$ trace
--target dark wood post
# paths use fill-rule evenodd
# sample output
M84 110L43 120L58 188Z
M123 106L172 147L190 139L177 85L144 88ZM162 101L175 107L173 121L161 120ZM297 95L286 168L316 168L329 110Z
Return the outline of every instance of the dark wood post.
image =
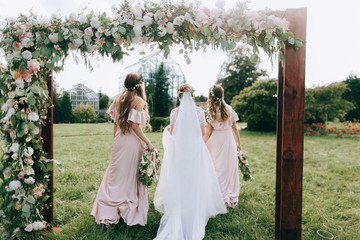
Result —
M42 129L42 133L41 133L43 140L43 149L46 154L47 159L53 159L53 109L52 107L48 109L47 117L45 126ZM46 202L46 203L49 207L48 208L44 210L44 220L51 224L51 228L53 225L53 171L50 172L50 177L47 190L46 193L49 197ZM51 106L53 103L53 81L52 72L49 72L45 79L46 81L49 93L49 96L51 100Z
M292 45L287 44L285 48L284 57L284 70L280 64L279 73L278 97L277 148L277 157L276 198L275 231L275 239L288 240L297 240L301 239L302 194L303 160L304 124L305 83L305 56L306 48L305 43L297 52ZM290 23L290 30L294 33L296 37L306 40L306 15L307 11L304 7L300 9L286 9L285 16Z

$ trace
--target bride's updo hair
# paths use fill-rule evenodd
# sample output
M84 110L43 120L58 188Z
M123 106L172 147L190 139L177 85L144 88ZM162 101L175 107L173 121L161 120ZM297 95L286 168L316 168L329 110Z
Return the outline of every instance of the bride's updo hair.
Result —
M188 83L184 83L180 85L178 91L178 97L181 99L184 92L190 92L193 98L193 89Z
M124 86L125 90L116 101L116 109L118 110L119 116L119 120L118 124L121 130L121 131L124 135L129 131L130 127L130 125L127 120L128 118L129 113L131 109L132 102L134 101L136 96L137 96L141 98L146 102L146 97L145 90L142 77L137 73L129 73L125 78L124 82ZM146 107L145 105L145 110L147 110Z

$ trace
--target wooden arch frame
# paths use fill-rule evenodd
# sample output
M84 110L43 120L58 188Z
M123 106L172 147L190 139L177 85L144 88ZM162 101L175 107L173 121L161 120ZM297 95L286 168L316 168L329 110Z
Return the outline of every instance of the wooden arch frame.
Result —
M305 80L305 61L306 45L304 41L303 45L297 52L292 45L287 44L284 53L284 62L279 64L277 104L277 129L276 168L275 231L275 240L296 240L301 239L302 195L303 159L304 127ZM305 7L276 12L276 15L285 16L290 23L290 30L294 33L296 37L301 39L306 40L306 23L307 11ZM43 148L49 159L53 159L53 109L51 108L48 112L46 125L43 128L42 134L43 140ZM50 206L44 213L45 220L53 225L53 172L51 172L49 186L49 198L47 202ZM51 73L47 78L47 84L49 91L49 95L53 100L53 81Z

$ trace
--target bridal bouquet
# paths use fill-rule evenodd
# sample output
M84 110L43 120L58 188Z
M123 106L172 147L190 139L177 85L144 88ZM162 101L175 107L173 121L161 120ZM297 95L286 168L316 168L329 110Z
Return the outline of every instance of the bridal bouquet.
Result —
M154 182L156 182L158 179L157 173L160 163L159 153L157 149L156 148L153 152L147 151L143 154L142 158L138 166L139 181L148 187Z
M252 172L250 168L250 166L247 160L246 153L243 151L239 151L238 154L239 166L239 170L240 168L242 175L243 173L243 179L244 181L256 179L251 175Z

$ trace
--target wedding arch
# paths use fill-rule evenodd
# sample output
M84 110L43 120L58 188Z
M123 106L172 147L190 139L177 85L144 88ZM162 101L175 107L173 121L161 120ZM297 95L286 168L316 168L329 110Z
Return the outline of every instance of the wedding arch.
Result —
M109 17L104 13L73 14L65 18L53 14L50 20L32 13L14 18L7 18L5 25L1 27L0 46L4 51L7 65L1 67L0 78L1 129L3 154L0 165L0 175L2 182L0 192L4 200L0 213L7 235L35 235L48 224L52 225L53 217L53 165L58 163L53 159L53 111L52 107L53 89L52 71L58 72L62 70L64 62L70 51L79 51L86 60L87 56L96 52L111 57L115 61L121 60L131 50L134 43L156 45L168 56L171 44L181 44L184 50L184 56L190 64L187 53L207 46L220 47L224 50L233 49L239 41L252 47L253 51L252 61L258 61L259 47L271 56L279 54L279 66L277 116L277 142L275 239L301 239L303 140L303 133L305 82L306 9L289 9L285 11L249 11L244 3L238 3L235 9L224 11L223 1L217 1L217 8L211 10L196 4L174 3L149 4L132 6L125 0L121 6L113 8L113 16Z

